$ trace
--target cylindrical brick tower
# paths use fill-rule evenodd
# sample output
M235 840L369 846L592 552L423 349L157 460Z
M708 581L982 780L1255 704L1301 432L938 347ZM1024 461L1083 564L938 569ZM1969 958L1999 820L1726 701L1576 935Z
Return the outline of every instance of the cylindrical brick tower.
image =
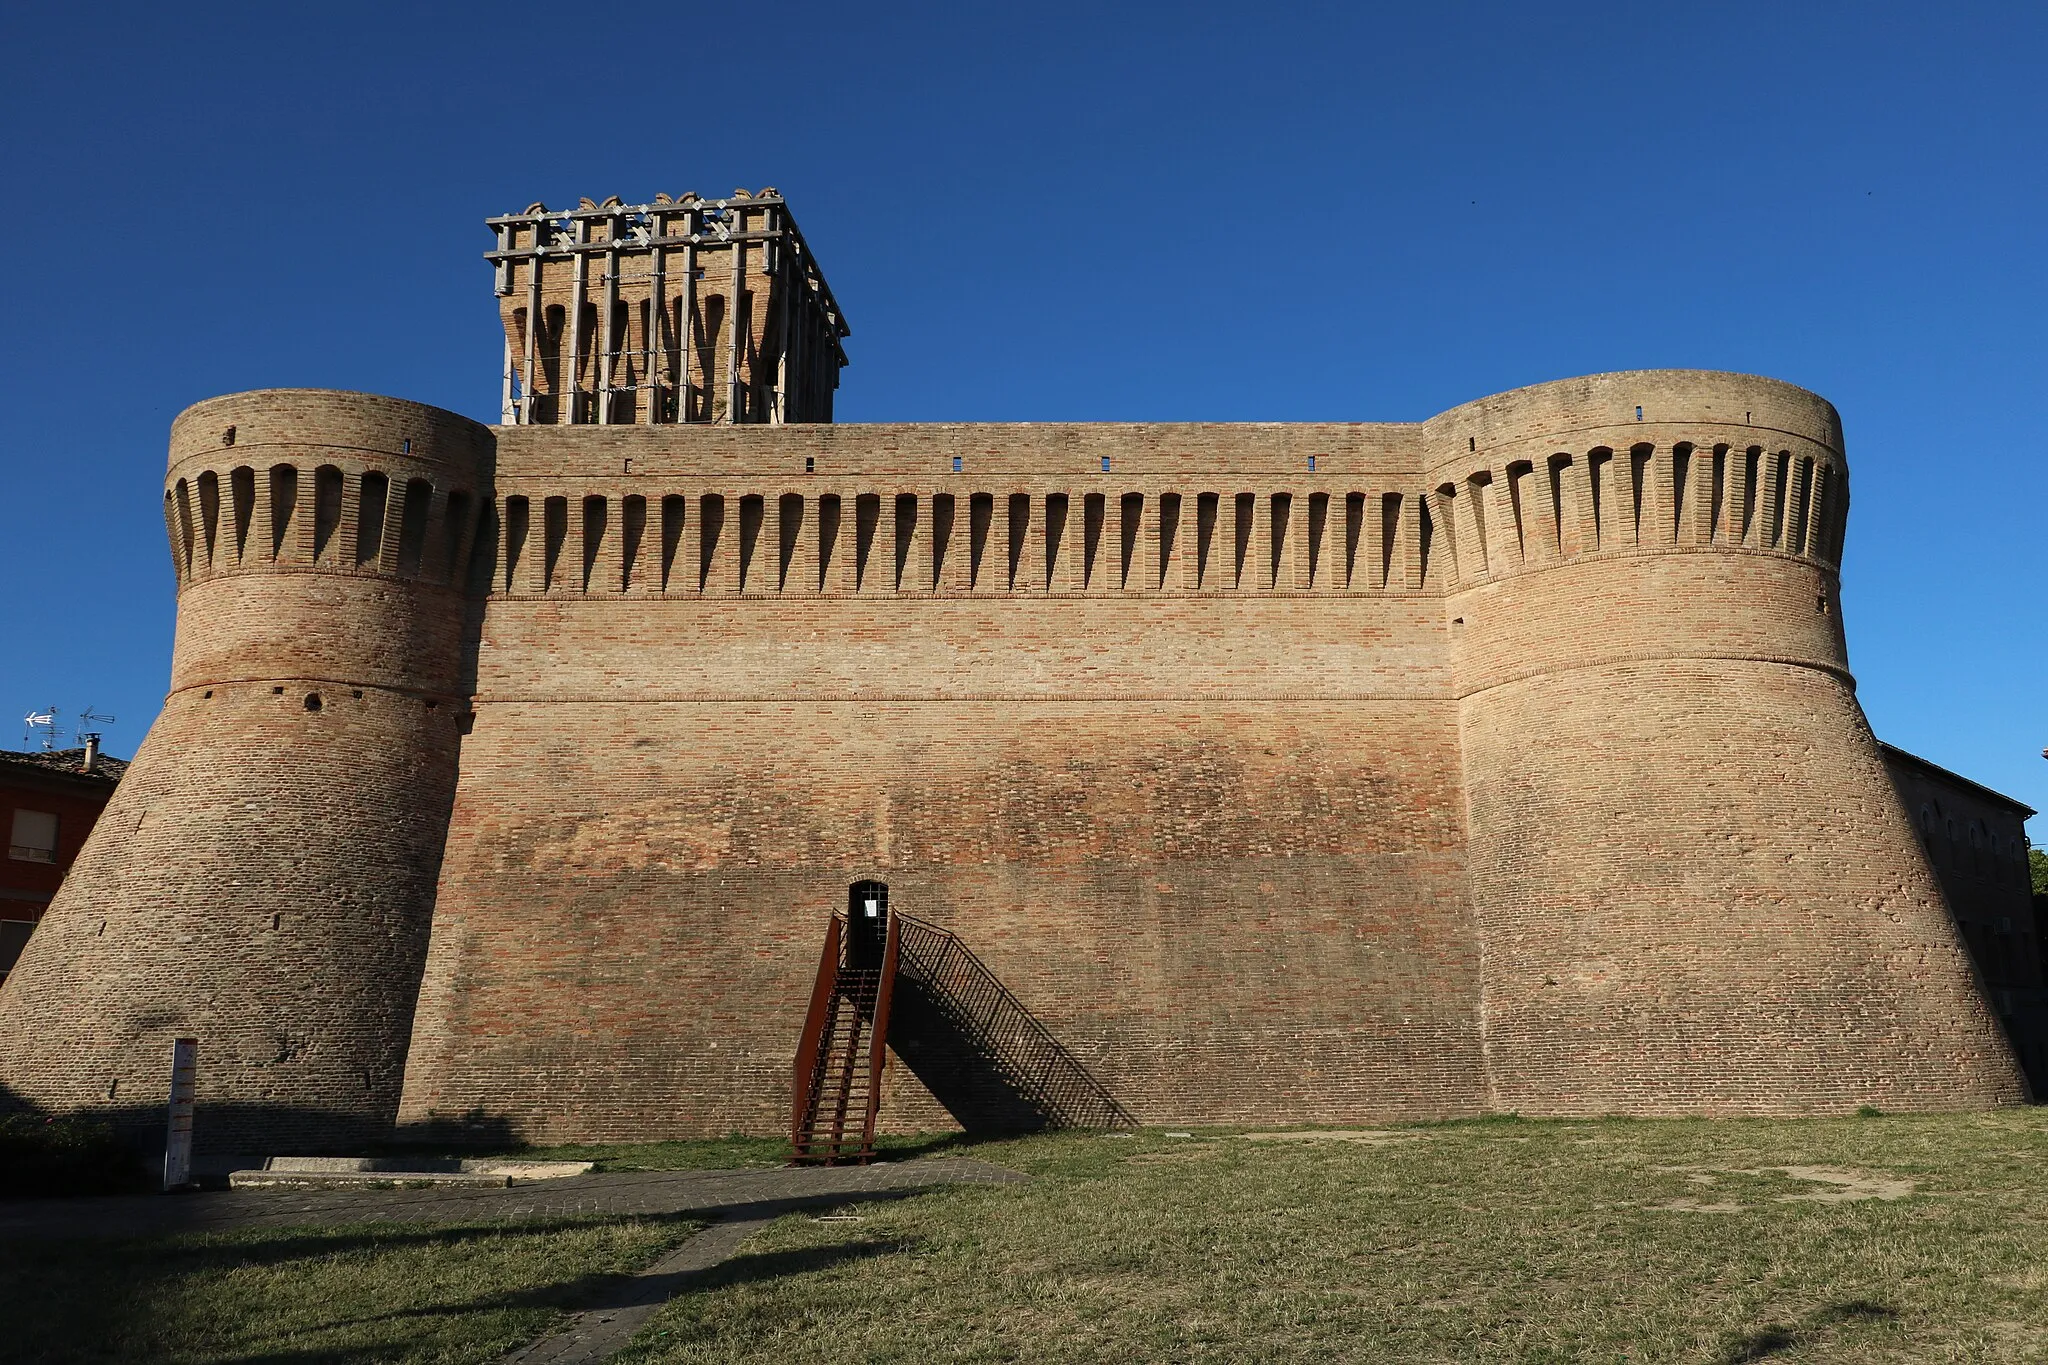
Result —
M329 391L262 391L201 402L175 420L164 504L180 594L171 688L163 711L0 997L0 1086L34 1105L161 1126L173 1037L199 1039L198 1150L219 1156L344 1148L388 1133L395 1111L471 689L465 645L467 561L492 478L494 439L488 428L442 410L389 398Z
M1525 1114L1829 1112L1868 1104L1917 1110L1973 1108L2021 1100L2024 1085L1856 702L1841 631L1837 572L1848 498L1839 417L1824 399L1775 381L1719 372L1626 372L1526 388L1455 409L1429 422L1431 538L1439 541L1461 710L1474 907L1482 942L1482 1018L1492 1106Z

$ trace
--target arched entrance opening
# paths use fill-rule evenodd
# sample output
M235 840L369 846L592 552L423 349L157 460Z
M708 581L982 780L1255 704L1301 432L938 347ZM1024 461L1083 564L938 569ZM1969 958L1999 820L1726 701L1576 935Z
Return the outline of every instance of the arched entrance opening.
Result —
M846 964L850 970L879 969L882 965L887 940L889 891L886 882L863 880L851 884L848 890Z

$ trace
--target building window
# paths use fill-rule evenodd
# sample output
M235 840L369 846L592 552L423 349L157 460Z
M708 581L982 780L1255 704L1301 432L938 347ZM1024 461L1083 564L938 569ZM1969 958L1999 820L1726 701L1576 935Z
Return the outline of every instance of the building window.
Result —
M57 816L53 813L17 809L13 814L9 852L10 858L22 861L52 863L56 861Z
M35 926L32 922L9 920L0 920L0 982L4 980L17 963Z

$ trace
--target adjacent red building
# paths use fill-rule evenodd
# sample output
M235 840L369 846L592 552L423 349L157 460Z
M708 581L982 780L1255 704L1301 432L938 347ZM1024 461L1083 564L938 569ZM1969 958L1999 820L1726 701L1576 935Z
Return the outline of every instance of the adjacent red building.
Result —
M0 982L12 969L36 924L116 788L127 762L98 754L96 747L85 748L47 752L0 752L0 825L8 839L6 858L0 861Z

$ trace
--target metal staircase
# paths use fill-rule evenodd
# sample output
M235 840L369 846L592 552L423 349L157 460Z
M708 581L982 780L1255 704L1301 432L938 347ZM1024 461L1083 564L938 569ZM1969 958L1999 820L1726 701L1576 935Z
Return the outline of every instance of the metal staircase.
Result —
M872 1159L884 1070L891 1048L926 1090L969 1132L1024 1131L1047 1128L1123 1128L1136 1126L1132 1115L962 941L949 930L890 910L886 885L863 881L850 887L847 911L829 917L824 948L794 1062L791 1164L864 1164Z
M791 1164L864 1164L872 1160L898 954L897 920L887 914L885 888L877 899L862 894L866 884L857 884L847 915L830 918L818 973L794 1063Z

